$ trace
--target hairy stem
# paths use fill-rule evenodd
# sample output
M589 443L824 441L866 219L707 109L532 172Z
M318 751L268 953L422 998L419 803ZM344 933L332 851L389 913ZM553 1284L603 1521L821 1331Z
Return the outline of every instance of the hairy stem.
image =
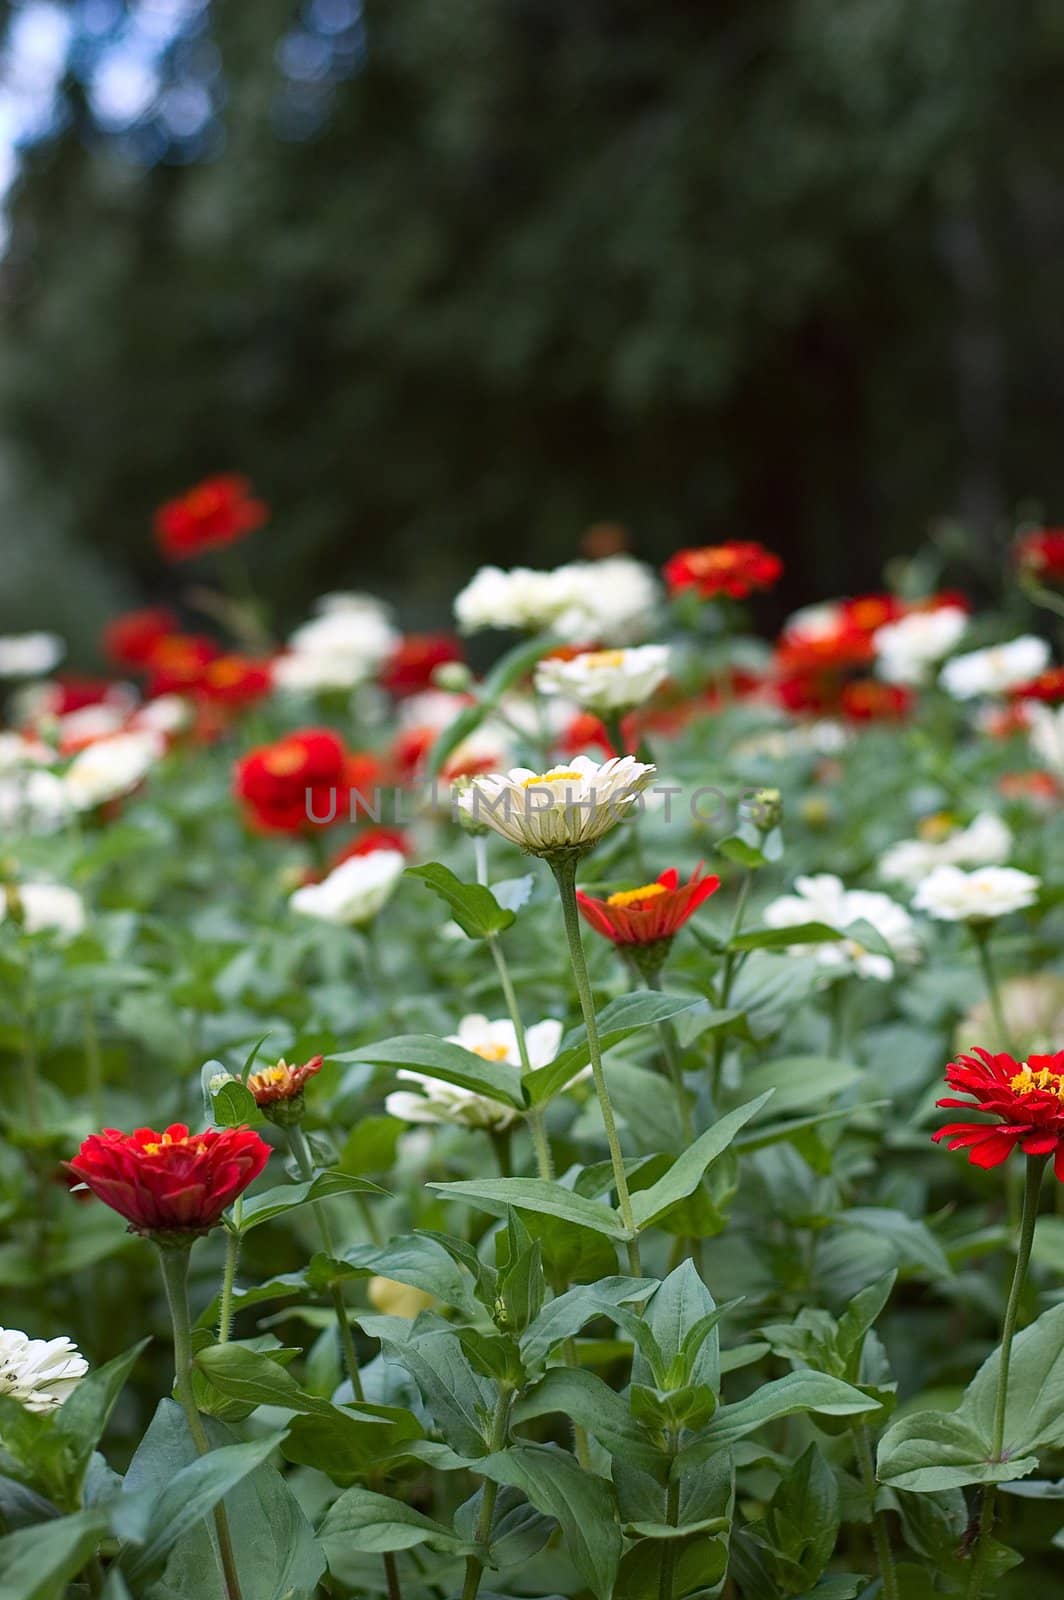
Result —
M876 1481L869 1430L864 1424L854 1427L853 1434L858 1464L872 1514L872 1530L882 1587L883 1600L901 1600L889 1534L884 1514L875 1509Z
M496 1453L505 1447L514 1390L504 1383L500 1388L493 1420L490 1447L491 1453ZM499 1486L486 1478L483 1482L482 1498L474 1539L479 1546L487 1546L490 1538L492 1522ZM466 1558L465 1576L461 1600L476 1600L484 1568L484 1561L480 1556L471 1555Z

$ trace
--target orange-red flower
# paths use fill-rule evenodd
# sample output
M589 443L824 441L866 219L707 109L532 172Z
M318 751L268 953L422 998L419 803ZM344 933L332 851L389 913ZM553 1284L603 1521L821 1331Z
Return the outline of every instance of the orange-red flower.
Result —
M410 634L403 638L382 668L379 680L383 688L397 697L405 697L429 688L432 684L436 669L448 663L464 661L464 653L460 642L449 634Z
M947 1066L945 1078L951 1088L972 1096L971 1100L948 1097L938 1100L938 1107L985 1113L997 1121L949 1123L932 1135L935 1141L945 1140L949 1149L967 1148L971 1164L987 1169L1001 1164L1017 1147L1028 1156L1054 1156L1055 1175L1064 1181L1064 1050L1044 1055L1032 1055L1023 1064L1007 1054L976 1048L971 1055L963 1055Z
M150 673L145 692L150 699L163 695L189 693L201 679L204 669L223 654L218 645L206 635L177 633L159 638L145 661Z
M620 946L645 946L672 939L699 906L719 888L720 880L718 876L703 876L699 866L685 885L680 885L677 869L671 868L662 873L656 882L614 894L602 901L577 890L577 902L585 921L596 931Z
M158 508L154 521L155 536L163 555L170 560L189 559L209 550L230 545L262 525L268 517L268 505L252 496L250 481L238 474L218 474L206 479L185 493Z
M88 1137L68 1167L101 1200L128 1220L131 1231L168 1238L168 1242L188 1241L216 1225L227 1206L263 1171L271 1151L258 1134L246 1128L211 1130L193 1135L184 1124L174 1124L161 1133L144 1127L128 1134L110 1128Z
M196 697L216 705L235 708L252 703L267 696L272 690L273 682L269 664L234 653L220 656L205 665L200 675L190 686Z
M103 633L103 645L108 656L120 666L143 667L149 662L154 651L167 636L176 634L179 626L177 616L167 608L159 606L130 611L117 616L105 626Z
M1053 705L1064 702L1064 667L1053 667L1047 669L1036 678L1018 686L1010 691L1010 698L1017 701L1034 700Z
M1013 556L1020 573L1044 584L1064 584L1064 528L1038 530L1022 536L1013 547Z
M885 683L875 679L862 678L845 684L839 693L839 709L844 717L852 721L900 720L911 710L914 697L911 691L899 685Z
M663 575L671 595L690 590L704 600L723 594L734 599L743 599L756 590L764 590L773 586L782 574L783 564L779 557L755 541L729 541L719 545L684 549L675 553L664 565Z
M290 1102L302 1098L305 1083L322 1069L325 1060L320 1054L301 1065L290 1065L282 1058L276 1064L249 1075L245 1083L260 1108L265 1108L281 1102Z
M372 804L374 786L379 782L380 768L375 757L367 754L350 755L337 735L326 729L310 729L292 733L272 744L253 749L236 765L233 789L253 827L266 832L297 833L315 826L328 826L348 819L354 789Z

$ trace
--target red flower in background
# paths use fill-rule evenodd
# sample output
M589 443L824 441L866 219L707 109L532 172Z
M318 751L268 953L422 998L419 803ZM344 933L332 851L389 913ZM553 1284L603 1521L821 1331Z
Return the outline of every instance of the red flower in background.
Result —
M366 856L381 850L396 851L408 857L414 855L413 846L407 834L399 828L376 827L368 829L342 849L331 862L329 871L349 859Z
M262 525L268 517L268 506L252 496L250 482L239 474L219 474L208 478L182 495L162 505L156 512L154 522L155 537L164 556L172 561L192 558L206 551L230 545Z
M189 686L196 696L213 704L234 708L249 704L265 697L273 690L273 680L269 663L255 660L236 654L227 654L218 657L205 665L199 677Z
M846 683L839 693L839 708L845 718L852 721L898 720L905 716L912 708L914 697L912 692L901 686L885 683L875 679L862 679Z
M110 706L117 710L130 710L135 703L135 694L128 685L121 685L106 679L60 675L40 686L32 708L37 716L65 717L95 706Z
M1064 1051L1043 1055L1031 1055L1024 1064L1009 1055L978 1048L948 1065L945 1076L950 1087L974 1097L970 1100L947 1097L937 1101L939 1107L984 1112L998 1121L948 1123L933 1135L935 1142L944 1140L950 1150L967 1147L971 1164L987 1169L1001 1164L1017 1147L1029 1156L1053 1155L1056 1176L1064 1181Z
M1034 700L1053 705L1064 703L1064 667L1055 667L1045 670L1039 677L1017 687L1010 691L1010 698L1017 701Z
M577 890L577 902L585 921L596 931L616 944L624 946L641 946L671 939L701 904L719 889L720 877L703 875L699 866L685 885L680 886L677 869L671 868L662 873L656 882L614 894L602 901Z
M667 561L663 569L663 575L671 595L691 590L704 600L722 595L735 599L743 599L756 590L764 590L773 586L782 574L783 564L779 557L759 543L751 541L729 541L724 544L679 550Z
M188 694L200 680L206 667L222 655L220 647L206 635L177 633L163 637L155 645L145 663L150 672L145 692L150 699L166 694Z
M259 831L297 834L313 826L327 826L348 820L352 788L372 803L372 790L380 782L381 768L375 757L367 754L350 755L336 734L324 729L309 729L293 733L272 744L251 750L235 767L234 792L243 805L247 819Z
M432 687L435 669L448 663L465 661L464 653L460 642L452 636L444 634L411 634L404 637L382 669L379 680L382 687L399 699Z
M128 1135L111 1128L88 1137L68 1167L101 1200L128 1220L131 1231L148 1234L177 1234L191 1238L215 1226L227 1206L264 1170L271 1148L253 1131L245 1128L214 1130L192 1135L184 1124L174 1124L161 1133L143 1127Z
M106 625L103 632L103 645L106 653L117 664L129 667L142 667L147 665L156 649L166 637L177 633L179 626L177 616L166 607L149 607L121 614Z
M1013 547L1013 557L1016 565L1022 575L1030 577L1041 583L1058 584L1064 583L1064 528L1038 530L1022 536Z

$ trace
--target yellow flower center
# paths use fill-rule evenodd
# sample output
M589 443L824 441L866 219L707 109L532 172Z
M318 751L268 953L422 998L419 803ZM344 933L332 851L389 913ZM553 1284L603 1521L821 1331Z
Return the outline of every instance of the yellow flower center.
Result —
M147 1143L142 1148L144 1153L154 1157L160 1154L164 1148L174 1146L189 1146L192 1141L188 1138L175 1140L167 1133L162 1136L161 1140ZM206 1147L204 1142L200 1141L195 1146L196 1154L204 1154Z
M278 1083L283 1081L289 1076L291 1069L286 1062L282 1061L273 1066L265 1069L253 1075L256 1082L267 1083Z
M305 756L302 747L296 743L282 744L263 755L263 766L271 775L280 777L292 775L304 764Z
M943 811L924 818L919 824L916 831L919 838L926 842L938 842L944 839L954 830L954 819L950 813Z
M508 1052L506 1046L499 1043L474 1046L472 1053L485 1060L498 1062L506 1060Z
M538 785L561 782L582 782L582 774L573 770L560 770L544 774L533 775L523 781L522 786L527 788Z
M623 666L625 657L625 651L618 649L587 653L583 658L584 665L593 669L606 669Z
M647 900L668 893L666 886L660 883L656 882L632 889L615 893L607 898L606 904L610 906L625 907L636 902Z
M1064 1074L1055 1073L1046 1067L1034 1072L1026 1062L1010 1081L1010 1089L1021 1096L1029 1094L1037 1090L1045 1091L1054 1094L1064 1105Z

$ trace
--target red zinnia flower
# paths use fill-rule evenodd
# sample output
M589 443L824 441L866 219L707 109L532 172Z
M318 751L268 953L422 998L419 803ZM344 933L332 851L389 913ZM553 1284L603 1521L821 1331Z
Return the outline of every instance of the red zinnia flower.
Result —
M177 617L166 607L150 607L123 613L106 625L103 632L103 643L105 651L112 660L123 666L145 666L162 640L168 636L176 634L179 626Z
M663 574L671 595L692 589L700 598L709 599L722 594L734 599L743 599L755 590L769 589L779 578L783 570L782 560L759 543L751 541L729 541L721 545L684 549L675 553L664 565Z
M325 1059L319 1054L300 1066L289 1065L283 1058L274 1065L249 1075L246 1085L260 1108L301 1098L304 1086L308 1079L321 1071Z
M211 1130L193 1135L184 1124L174 1124L161 1133L143 1127L128 1135L112 1128L88 1137L68 1167L101 1200L128 1220L132 1232L181 1236L189 1238L213 1228L228 1205L264 1170L271 1148L253 1131L246 1128Z
M253 660L235 653L221 656L206 664L197 680L190 686L197 697L217 705L237 707L249 704L268 695L274 687L269 663Z
M412 634L404 637L380 672L380 685L396 697L405 697L431 687L436 669L444 664L464 661L462 646L456 638L445 634Z
M620 946L643 946L671 939L699 906L719 888L720 880L718 876L702 876L699 866L685 885L680 886L677 869L671 868L661 874L657 882L614 894L602 901L577 890L577 901L585 921L596 931Z
M219 474L208 478L182 495L162 505L155 514L154 525L155 536L164 556L171 560L182 560L194 557L205 551L229 545L262 525L268 516L268 506L253 497L249 480L237 474Z
M933 1135L934 1141L945 1140L949 1149L968 1148L970 1163L985 1169L999 1165L1017 1148L1032 1156L1054 1154L1055 1175L1064 1181L1064 1050L1048 1055L1033 1055L1023 1064L1009 1055L978 1048L948 1065L945 1076L950 1087L973 1096L974 1100L942 1098L937 1106L984 1112L998 1121L949 1123Z
M1038 530L1023 536L1016 542L1013 551L1014 560L1021 573L1043 583L1057 584L1064 583L1064 528Z
M206 667L222 655L220 647L206 635L176 633L159 638L144 662L151 671L145 692L150 699L163 695L188 693L198 684Z
M902 686L884 683L874 679L859 679L843 685L839 698L839 709L846 718L853 721L896 720L905 716L911 708L914 698L911 692Z
M235 767L234 792L243 805L250 824L261 831L291 833L346 820L353 787L370 800L379 768L374 757L348 755L341 740L329 730L311 729L292 733L272 744L251 750Z
M1064 667L1052 667L1043 672L1036 678L1018 686L1010 691L1010 698L1018 701L1034 700L1053 705L1064 702Z
M413 846L408 835L401 828L375 827L368 829L347 845L339 852L330 864L330 871L348 859L366 856L381 850L397 851L408 857L414 854Z

